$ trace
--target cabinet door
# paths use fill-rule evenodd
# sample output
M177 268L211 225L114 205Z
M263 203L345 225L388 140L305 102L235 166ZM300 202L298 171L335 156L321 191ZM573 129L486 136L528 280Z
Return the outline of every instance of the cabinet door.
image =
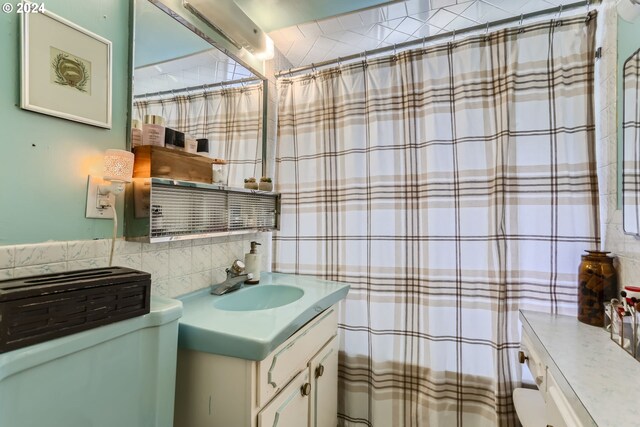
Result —
M311 359L309 364L312 387L310 405L310 427L336 427L337 423L337 395L338 387L337 383L338 369L338 340L336 335Z
M309 372L305 370L301 372L258 414L258 427L307 427L309 412L309 401L311 385L309 382Z
M337 326L337 310L333 307L323 312L303 327L262 361L258 362L258 373L257 404L260 408L274 397L299 372L307 368L309 360L336 334Z

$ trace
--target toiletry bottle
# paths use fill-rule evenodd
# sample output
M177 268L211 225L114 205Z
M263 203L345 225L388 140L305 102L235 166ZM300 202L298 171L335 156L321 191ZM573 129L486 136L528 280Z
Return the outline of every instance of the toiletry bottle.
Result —
M136 119L132 119L131 138L131 142L132 148L143 145L143 128L141 122Z
M185 147L184 151L190 153L195 154L197 153L197 149L198 143L196 139L189 134L185 134Z
M185 134L182 132L175 130L174 133L174 144L173 148L179 151L185 151Z
M245 255L245 259L246 273L253 273L253 279L245 281L245 283L250 284L255 284L259 283L260 277L261 259L261 255L257 249L257 245L262 245L252 240L251 245L250 252Z
M164 147L165 131L164 125L165 121L163 117L155 115L144 115L143 134L143 145L152 145L157 146Z

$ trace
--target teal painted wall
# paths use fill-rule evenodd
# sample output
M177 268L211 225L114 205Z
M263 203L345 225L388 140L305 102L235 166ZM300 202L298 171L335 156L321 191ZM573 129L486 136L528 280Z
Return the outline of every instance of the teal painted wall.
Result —
M102 153L109 148L125 148L127 132L129 57L128 51L130 2L122 0L85 0L81 1L46 0L45 8L113 42L113 127L108 130L23 110L18 107L20 100L20 47L19 16L15 13L0 13L0 105L0 245L40 242L50 240L67 240L101 238L110 236L112 226L111 220L85 219L86 188L87 174L92 173L102 175ZM122 214L122 204L119 199L119 210Z
M640 18L638 18L632 23L624 20L618 17L617 38L618 43L617 48L618 53L617 64L617 137L618 142L617 171L618 176L617 181L617 191L618 209L622 209L622 164L623 142L622 122L623 120L623 77L623 66L628 57L640 48Z

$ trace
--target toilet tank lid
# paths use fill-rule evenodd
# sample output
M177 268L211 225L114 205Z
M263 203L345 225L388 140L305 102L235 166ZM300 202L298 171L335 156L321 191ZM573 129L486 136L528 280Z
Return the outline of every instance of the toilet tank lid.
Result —
M154 326L164 324L179 319L182 315L183 306L182 301L166 297L152 295L151 300L151 307L150 312L147 316L151 318L150 320Z

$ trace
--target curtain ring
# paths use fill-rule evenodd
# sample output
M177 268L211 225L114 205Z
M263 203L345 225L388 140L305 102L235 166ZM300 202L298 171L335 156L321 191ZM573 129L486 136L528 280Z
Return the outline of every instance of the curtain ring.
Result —
M342 65L342 61L341 57L338 57L338 67L340 68Z
M524 14L521 14L518 27L518 33L522 33L524 32L523 25Z
M558 12L556 25L560 25L561 23L560 21L562 12L563 10L563 5L562 2L559 6L559 10Z
M590 0L587 0L586 3L586 13L585 22L587 23L589 22L591 18L590 13Z
M427 36L423 37L422 42L422 49L424 50L426 47L426 37Z

